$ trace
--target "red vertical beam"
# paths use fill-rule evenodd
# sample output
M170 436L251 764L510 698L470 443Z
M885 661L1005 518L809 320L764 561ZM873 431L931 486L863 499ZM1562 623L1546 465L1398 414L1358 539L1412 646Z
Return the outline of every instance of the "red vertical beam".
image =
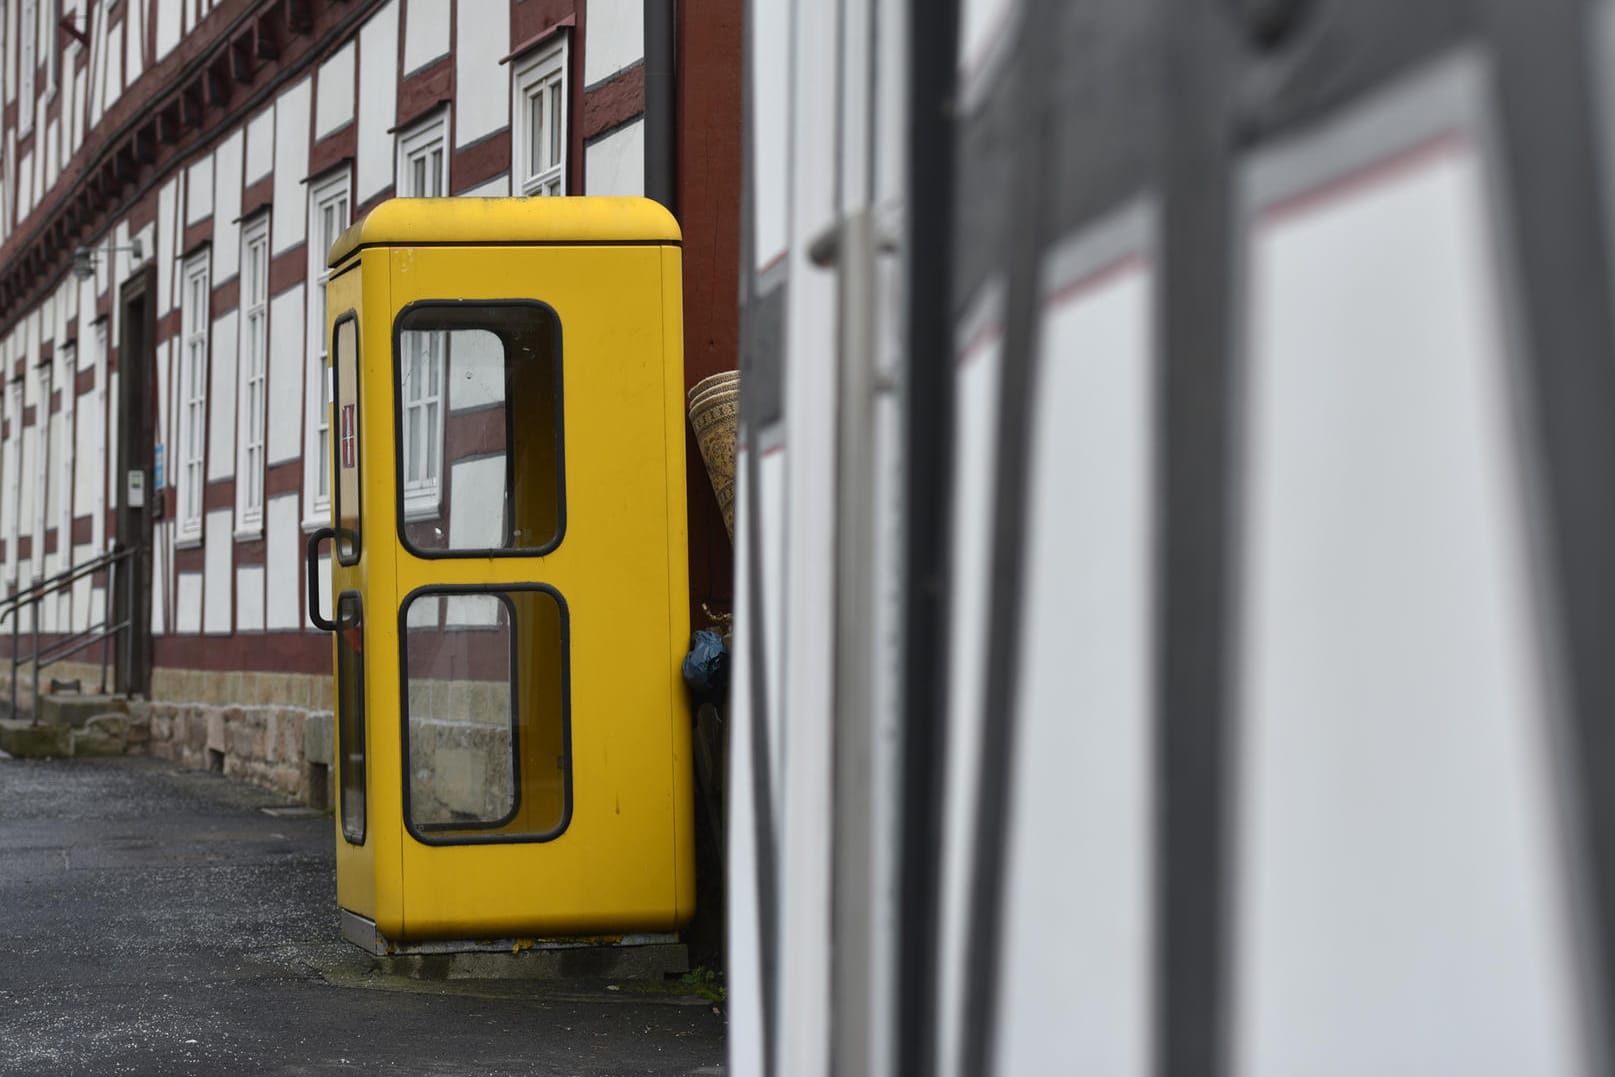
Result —
M738 285L741 188L742 0L710 0L702 3L678 3L676 12L675 107L676 198L684 240L685 388L707 376L739 367ZM733 550L694 439L687 431L690 576L693 624L699 628L707 623L701 604L726 612L732 608Z

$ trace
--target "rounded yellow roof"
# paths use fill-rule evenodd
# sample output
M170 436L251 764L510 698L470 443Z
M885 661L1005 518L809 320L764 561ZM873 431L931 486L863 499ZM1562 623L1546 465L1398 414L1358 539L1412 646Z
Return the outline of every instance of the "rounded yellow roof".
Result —
M582 197L456 198L393 198L379 204L340 235L329 252L328 264L334 267L360 249L373 246L408 247L432 245L500 244L504 245L625 243L674 244L681 242L680 228L668 209L645 197Z

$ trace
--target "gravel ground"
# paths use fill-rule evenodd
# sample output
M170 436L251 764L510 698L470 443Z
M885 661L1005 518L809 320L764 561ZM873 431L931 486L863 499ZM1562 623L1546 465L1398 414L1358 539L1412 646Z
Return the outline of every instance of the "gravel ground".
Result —
M277 818L260 810L290 803L272 794L148 758L40 762L0 759L0 1074L315 1074L345 1071L422 1074L721 1074L724 1051L722 1018L700 997L616 990L590 982L425 983L382 974L365 953L340 941L334 896L333 829L329 817Z

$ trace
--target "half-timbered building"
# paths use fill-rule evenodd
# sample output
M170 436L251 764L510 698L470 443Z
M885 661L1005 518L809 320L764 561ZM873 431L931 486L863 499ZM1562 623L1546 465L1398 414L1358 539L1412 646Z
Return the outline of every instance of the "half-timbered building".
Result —
M734 365L739 169L739 2L697 5L608 0L0 0L5 85L0 144L0 391L0 535L7 597L127 549L137 553L18 608L0 631L15 655L96 639L99 625L131 624L106 647L108 690L147 701L152 752L320 798L329 761L330 643L309 621L303 537L329 519L329 463L339 437L327 420L323 294L328 247L349 223L387 197L648 194L673 207L686 234L687 381ZM728 587L728 542L700 471L690 481L692 581L696 606L722 604ZM102 646L96 641L43 672L94 691L102 676ZM440 465L427 438L409 464L411 489L428 499Z

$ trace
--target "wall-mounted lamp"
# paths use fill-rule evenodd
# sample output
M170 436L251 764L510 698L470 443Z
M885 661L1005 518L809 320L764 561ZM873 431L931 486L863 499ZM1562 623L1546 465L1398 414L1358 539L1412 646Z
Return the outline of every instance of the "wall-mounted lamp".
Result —
M72 269L75 277L81 280L87 280L95 275L98 257L103 249L98 247L80 247L73 252ZM143 258L143 249L139 239L133 239L127 246L109 245L104 249L109 252L128 251L133 262L140 262Z

